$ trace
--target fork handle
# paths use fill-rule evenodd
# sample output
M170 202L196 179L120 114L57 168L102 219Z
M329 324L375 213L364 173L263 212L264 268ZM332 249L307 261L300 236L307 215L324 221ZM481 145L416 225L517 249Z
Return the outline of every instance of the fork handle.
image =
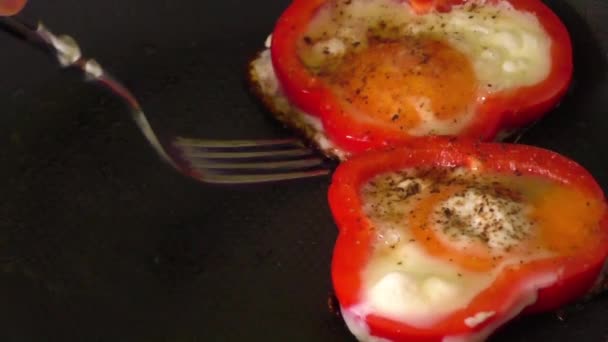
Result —
M46 50L48 53L51 49L51 46L49 46L48 42L36 33L36 27L32 25L26 20L16 16L10 17L0 17L0 27L6 32L21 40L27 41L33 44L37 47Z
M25 41L36 47L41 49L55 57L63 68L73 67L80 70L85 76L85 80L97 83L107 88L110 92L124 100L129 107L133 119L142 133L161 159L179 171L182 171L169 156L151 127L137 99L128 88L106 71L102 67L96 60L84 57L78 44L75 39L67 35L57 36L41 23L34 25L27 21L16 16L10 17L0 17L0 28L17 38Z

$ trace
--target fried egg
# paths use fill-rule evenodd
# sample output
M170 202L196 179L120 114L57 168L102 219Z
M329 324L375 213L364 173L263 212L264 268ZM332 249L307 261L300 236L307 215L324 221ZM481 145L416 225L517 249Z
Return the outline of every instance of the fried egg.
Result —
M412 136L437 135L456 135L474 120L476 108L488 95L536 84L547 78L551 70L551 39L536 17L531 13L516 10L506 1L469 1L446 12L432 11L420 15L407 1L379 0L332 0L320 7L298 43L297 53L303 65L316 77L326 83L341 100L346 111L359 119L397 128L405 134ZM328 155L344 160L351 154L330 138L318 116L303 111L291 103L275 73L269 48L273 40L269 37L266 48L250 64L249 77L257 93L278 119L302 132L318 147Z
M351 332L361 341L382 341L373 336L366 324L366 317L376 315L397 321L418 329L428 329L458 310L463 310L478 296L492 285L506 269L524 267L528 264L581 250L591 241L594 227L592 223L598 221L604 207L602 202L581 202L583 194L548 181L532 178L499 175L481 176L471 171L431 172L412 169L381 174L366 182L361 191L363 210L375 233L370 260L361 272L362 286L359 304L342 309L343 316ZM464 324L472 329L483 324L483 329L474 335L446 336L443 342L481 341L528 306L536 301L538 290L554 285L561 276L559 266L550 271L540 272L525 279L517 297L513 291L512 305L509 313L501 312L497 320L495 311L480 311L464 318ZM545 206L546 196L554 196L561 201L568 197L580 204L573 204L572 215L564 213L564 228L576 234L558 233L557 219L545 223L545 214L554 213Z

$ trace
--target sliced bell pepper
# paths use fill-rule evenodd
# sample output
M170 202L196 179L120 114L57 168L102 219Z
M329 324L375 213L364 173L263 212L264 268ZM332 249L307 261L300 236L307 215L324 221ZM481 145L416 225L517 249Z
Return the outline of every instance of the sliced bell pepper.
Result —
M360 340L404 341L411 342L480 341L516 316L525 313L535 313L556 309L602 287L603 272L608 256L608 208L602 189L582 166L553 152L530 146L472 142L467 140L425 137L395 149L358 155L340 165L334 175L328 196L332 213L339 230L331 267L334 288L346 321ZM421 198L413 200L413 211L402 213L404 224L396 229L409 233L412 239L401 244L414 243L432 260L448 263L460 272L475 276L498 270L495 277L472 296L467 303L435 317L424 324L413 323L410 317L375 311L369 301L372 285L366 277L382 249L378 245L379 234L383 234L365 207L364 187L379 175L400 172L410 170L424 180L430 172L464 170L475 177L501 177L512 180L505 183L488 182L485 191L500 191L531 207L528 216L533 228L528 235L500 260L513 260L498 268L495 257L490 258L488 252L493 250L480 242L487 250L481 252L447 244L438 231L428 228L441 223L428 210L455 193L451 189L469 186L454 182L444 182L443 187L418 194ZM532 259L522 258L545 248L551 252ZM425 268L422 273L434 274L432 269ZM518 182L527 182L525 187L514 186ZM399 273L399 265L393 271ZM402 290L384 291L395 293Z
M559 18L539 0L503 0L519 11L530 13L536 17L550 39L551 66L547 77L538 83L489 93L481 91L475 87L470 62L460 53L444 48L440 42L432 42L423 47L424 53L438 51L439 66L446 68L438 75L431 70L422 69L422 77L405 76L401 79L374 81L378 91L369 94L371 99L369 105L366 98L353 102L338 94L325 78L311 72L298 53L298 48L315 16L329 0L295 0L280 17L274 30L271 49L273 65L280 84L290 102L302 111L321 119L325 133L331 141L346 152L353 154L368 150L398 145L412 138L412 133L405 130L397 112L393 117L396 122L391 122L384 113L381 120L374 112L380 105L385 112L402 105L403 101L386 99L389 90L399 84L410 84L420 92L432 94L431 98L444 108L451 106L463 107L469 104L475 107L472 119L454 135L471 137L483 140L493 140L502 133L530 124L554 107L565 93L571 81L572 73L572 49L569 34ZM423 14L433 10L448 13L453 6L471 2L467 0L408 0L415 13ZM363 54L352 63L352 68L345 71L360 75L374 65L373 59L383 55L400 53L399 45L386 44L375 54ZM356 79L346 91L355 92ZM360 111L365 115L352 115ZM414 125L409 117L407 124ZM453 88L447 90L445 84Z

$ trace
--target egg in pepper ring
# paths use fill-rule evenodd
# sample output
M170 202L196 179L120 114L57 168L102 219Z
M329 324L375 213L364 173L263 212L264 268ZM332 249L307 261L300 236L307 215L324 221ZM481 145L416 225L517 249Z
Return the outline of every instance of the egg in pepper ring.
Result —
M447 342L481 341L518 315L553 310L604 288L608 255L608 207L602 190L589 173L579 165L553 152L529 146L489 143L426 137L395 149L358 155L341 164L334 175L329 193L329 203L339 231L332 262L332 275L335 291L348 327L360 341Z
M295 0L279 19L266 49L251 64L250 77L258 93L279 119L302 131L325 153L342 159L364 151L398 145L414 137L430 135L466 136L484 140L496 139L516 128L532 123L556 105L568 87L572 74L572 49L568 33L556 15L539 0L398 1L394 0Z

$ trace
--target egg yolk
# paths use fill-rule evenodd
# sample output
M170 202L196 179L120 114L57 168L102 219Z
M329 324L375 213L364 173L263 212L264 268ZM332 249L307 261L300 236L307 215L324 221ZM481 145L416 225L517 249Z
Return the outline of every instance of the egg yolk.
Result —
M493 215L486 222L482 232L475 232L458 226L459 234L467 234L473 239L473 243L464 248L460 245L449 242L455 236L450 236L449 225L453 225L453 220L438 220L432 215L443 202L466 188L459 186L448 186L437 192L430 194L419 202L410 221L412 234L424 247L426 251L445 260L450 260L469 270L476 271L490 271L504 258L512 258L525 257L533 251L545 251L551 254L566 256L579 252L594 244L595 228L605 207L600 201L588 199L583 192L554 184L544 186L543 195L533 198L508 199L499 207L488 210L503 211L502 215L509 219L519 216L530 224L528 228L516 227L505 233L507 223ZM495 247L489 242L487 237L498 233L504 233L501 239L516 242L506 248ZM531 211L526 214L504 204L510 201L518 202L523 200ZM484 194L483 202L487 208L491 202L491 195ZM474 214L484 217L483 204ZM464 199L459 199L464 207L473 206ZM449 218L457 214L446 211L442 214ZM525 186L538 186L532 181L528 181ZM518 193L517 186L523 186L514 182L514 193ZM497 249L502 253L496 255ZM466 226L472 222L464 222Z
M345 108L374 120L389 124L401 130L416 128L430 114L432 119L447 120L455 120L467 114L469 107L475 102L477 83L473 67L467 56L442 41L418 38L404 38L397 41L372 41L367 48L345 56L339 65L327 75L321 75L346 103Z
M363 187L364 210L377 230L380 249L392 255L399 245L414 243L429 255L473 272L488 272L507 262L525 263L530 260L539 258L566 257L596 250L597 245L605 242L605 235L598 239L598 225L605 209L604 203L582 190L571 188L560 183L535 177L501 174L483 175L461 170L447 173L439 170L405 170L401 172L392 172L376 177Z

